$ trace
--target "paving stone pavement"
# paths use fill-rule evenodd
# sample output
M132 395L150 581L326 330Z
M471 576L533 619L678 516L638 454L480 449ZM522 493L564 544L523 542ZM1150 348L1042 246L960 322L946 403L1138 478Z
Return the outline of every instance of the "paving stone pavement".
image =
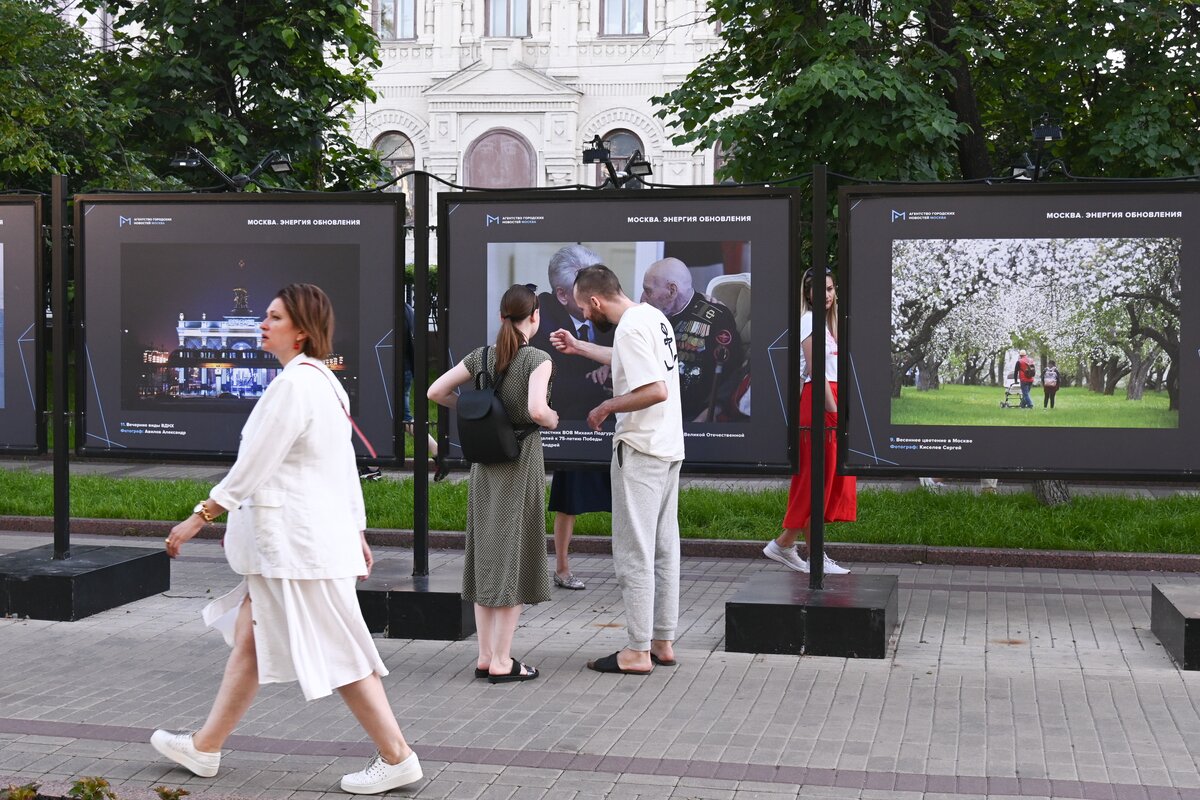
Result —
M426 771L426 781L396 797L510 800L609 798L960 800L982 797L1200 800L1200 674L1178 671L1149 630L1149 586L1155 581L1200 584L1198 575L875 564L858 570L899 576L901 626L887 660L860 660L724 652L724 603L743 582L783 567L763 561L683 559L677 668L659 668L646 678L588 672L584 662L623 645L622 608L609 557L580 555L572 565L589 586L584 592L556 591L553 600L524 611L514 653L543 670L543 678L526 684L494 685L472 679L475 643L378 639L389 698ZM104 775L125 800L149 799L152 785L184 786L198 798L338 799L340 775L360 768L373 749L336 696L306 704L295 685L266 685L224 754L220 774L214 779L198 779L158 757L147 741L156 726L193 730L201 724L219 682L227 648L198 618L204 603L235 585L217 542L193 541L173 566L171 591L72 624L0 618L0 786L33 779L58 788L79 776ZM0 553L44 544L47 534L0 533ZM431 569L452 574L461 569L461 552L433 551ZM410 551L380 547L377 557L410 564ZM130 544L129 540L77 535L77 542Z

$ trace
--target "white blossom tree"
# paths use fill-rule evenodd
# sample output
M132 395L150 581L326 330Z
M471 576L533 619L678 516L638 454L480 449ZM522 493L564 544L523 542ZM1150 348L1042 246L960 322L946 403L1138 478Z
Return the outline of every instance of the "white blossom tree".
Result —
M942 363L949 363L953 377L978 383L984 365L999 361L1001 381L1007 368L1004 353L1018 346L1042 353L1044 357L1073 358L1103 372L1102 389L1111 392L1120 378L1130 375L1126 397L1139 400L1147 377L1160 356L1167 360L1165 382L1172 410L1178 407L1178 378L1180 283L1179 238L1079 238L1075 239L917 239L892 242L892 395L898 397L902 376L915 364L922 374L919 389L938 388Z

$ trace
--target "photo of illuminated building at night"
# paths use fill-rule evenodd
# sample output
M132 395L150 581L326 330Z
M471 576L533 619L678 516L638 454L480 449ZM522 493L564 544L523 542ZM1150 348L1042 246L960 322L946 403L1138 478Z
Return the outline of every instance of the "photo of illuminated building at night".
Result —
M278 359L261 349L261 319L280 287L294 281L320 284L330 295L341 324L335 326L334 351L324 361L338 375L355 405L358 379L345 354L358 352L353 310L357 308L356 282L336 273L332 265L349 259L330 259L330 267L314 265L312 251L304 258L292 248L270 248L270 254L249 252L256 247L196 246L201 255L216 256L201 270L164 271L154 245L137 245L123 265L122 277L127 301L123 308L123 347L122 406L129 409L175 408L181 410L246 412L263 393L280 369ZM221 258L215 251L238 250L237 258ZM177 265L181 256L177 247L169 256ZM319 249L346 250L345 246ZM133 303L135 294L144 300Z
M261 349L260 317L248 305L248 291L240 286L232 290L235 306L220 319L209 319L207 312L202 312L199 320L187 320L181 311L177 327L178 346L170 351L148 349L144 351L137 390L139 400L254 400L261 396L280 368L276 358ZM345 370L345 358L332 353L324 361L335 373Z

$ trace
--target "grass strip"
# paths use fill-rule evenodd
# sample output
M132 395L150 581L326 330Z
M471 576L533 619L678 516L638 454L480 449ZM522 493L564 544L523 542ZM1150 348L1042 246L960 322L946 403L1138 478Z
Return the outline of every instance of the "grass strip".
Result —
M1181 496L1155 499L1105 495L1080 496L1064 507L1043 508L1030 493L978 495L968 491L943 492L870 490L858 493L858 522L827 525L827 539L842 542L1090 551L1196 553L1200 523L1200 496ZM73 517L150 520L180 520L189 514L193 505L209 491L209 483L190 480L154 480L90 475L71 478L71 512ZM725 491L692 487L680 492L679 513L682 536L687 538L765 540L777 533L786 502L785 490ZM20 470L0 472L0 515L52 516L52 476ZM413 489L411 480L364 483L364 493L370 527L408 529L412 527ZM462 482L430 485L430 527L435 530L464 530L468 487ZM576 528L578 534L608 535L612 516L599 513L579 516ZM551 515L547 513L547 532L551 529Z

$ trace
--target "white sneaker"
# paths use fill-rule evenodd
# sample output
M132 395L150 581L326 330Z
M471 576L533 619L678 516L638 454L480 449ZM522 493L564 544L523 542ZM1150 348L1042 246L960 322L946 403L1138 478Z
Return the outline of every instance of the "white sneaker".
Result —
M771 540L763 549L764 556L788 567L793 570L804 573L809 573L809 565L804 559L800 558L794 545L789 548L781 548L775 540Z
M824 555L823 561L824 567L824 574L829 575L838 575L847 574L851 571L847 568L843 567L827 555Z
M217 774L220 760L220 752L211 753L197 750L193 742L193 733L174 733L160 729L153 733L150 742L157 752L187 769L199 777L212 777Z
M340 784L343 791L354 794L375 794L411 784L421 779L423 775L417 755L414 751L408 758L396 765L389 765L378 753L373 757L364 770L344 776Z

